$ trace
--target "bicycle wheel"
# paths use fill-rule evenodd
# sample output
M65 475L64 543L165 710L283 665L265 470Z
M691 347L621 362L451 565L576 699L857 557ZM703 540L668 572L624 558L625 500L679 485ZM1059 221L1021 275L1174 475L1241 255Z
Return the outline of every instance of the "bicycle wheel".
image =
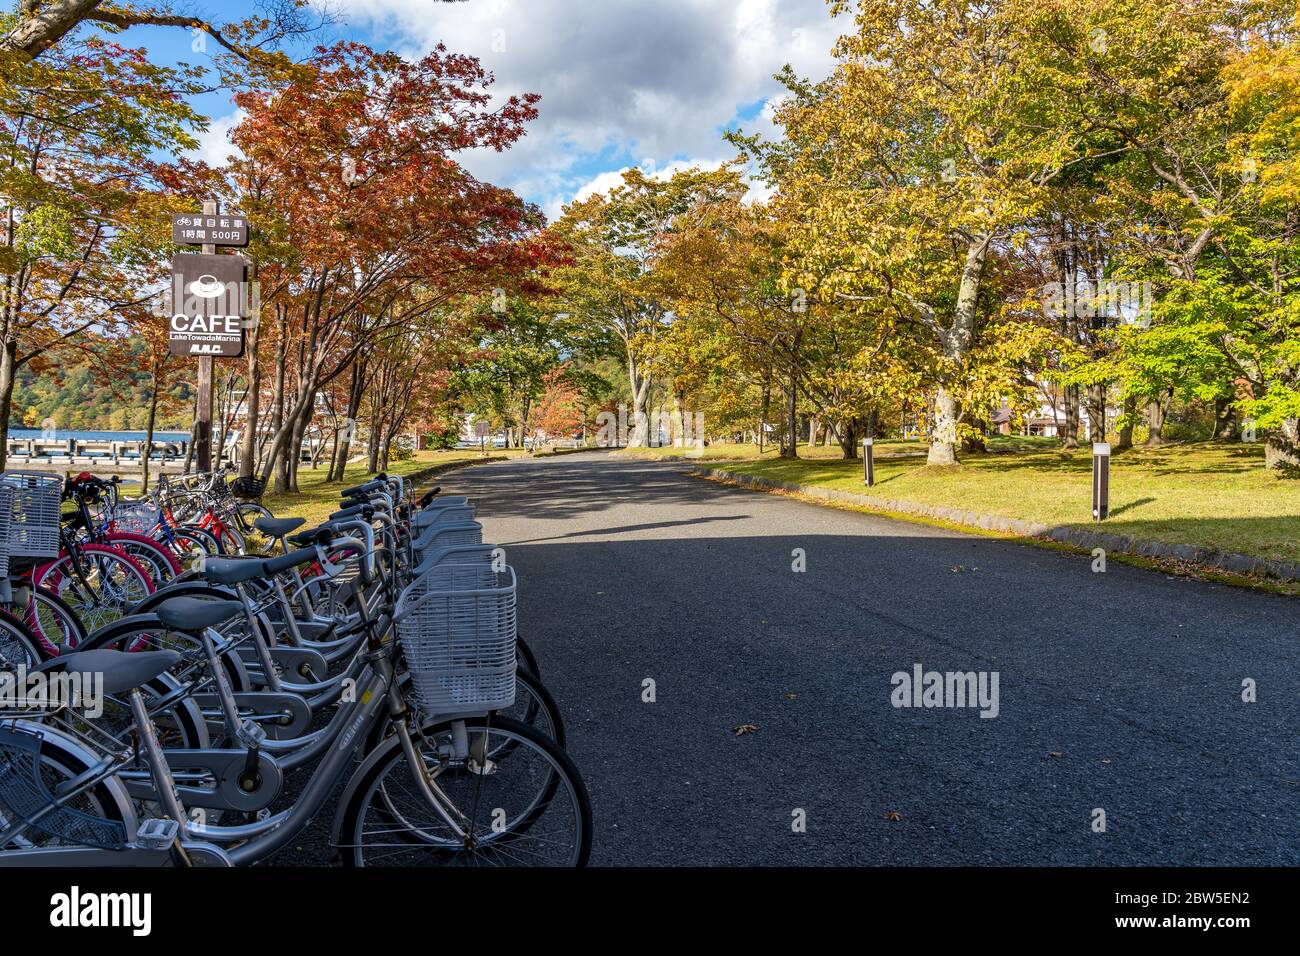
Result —
M171 528L168 548L177 556L183 568L190 568L195 560L201 557L220 554L220 546L215 536L203 529L194 526Z
M239 555L246 553L246 543L243 537L232 524L220 523L214 529L204 529L218 541L221 554L229 556Z
M32 633L26 624L8 611L0 610L0 671L15 673L20 666L29 669L48 658L49 654L43 651L38 640Z
M142 535L129 532L111 532L105 536L105 543L120 548L137 561L150 575L155 588L161 587L174 579L182 570L180 562L164 545L152 538Z
M451 756L453 720L429 724L413 741L424 768L410 768L398 736L392 737L360 768L336 827L335 839L346 866L583 866L591 849L592 821L589 797L577 769L563 750L534 730L508 718L469 718L463 721L470 740L470 756L460 761ZM507 747L512 751L508 760L499 763L474 757ZM426 796L412 772L427 774L434 800Z
M529 671L534 677L540 677L540 668L534 652L522 637L516 636L516 645L519 668Z
M87 632L76 611L54 592L47 588L33 588L31 599L24 616L24 621L48 655L56 655L77 647L87 637Z
M50 589L69 605L89 630L93 631L120 618L133 606L155 590L147 572L135 560L119 549L99 544L79 544L74 553L66 553L54 561L34 571L34 585Z

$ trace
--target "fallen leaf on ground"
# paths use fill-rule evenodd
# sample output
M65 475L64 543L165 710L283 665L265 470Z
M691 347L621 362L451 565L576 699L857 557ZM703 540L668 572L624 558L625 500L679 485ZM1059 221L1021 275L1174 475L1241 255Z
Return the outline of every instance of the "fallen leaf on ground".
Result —
M742 724L733 728L734 735L739 736L756 732L758 729L757 725L753 724Z
M1050 752L1049 755L1054 758L1059 758L1063 757L1061 752Z
M884 819L888 821L895 822L903 820L901 812L891 810L884 813Z

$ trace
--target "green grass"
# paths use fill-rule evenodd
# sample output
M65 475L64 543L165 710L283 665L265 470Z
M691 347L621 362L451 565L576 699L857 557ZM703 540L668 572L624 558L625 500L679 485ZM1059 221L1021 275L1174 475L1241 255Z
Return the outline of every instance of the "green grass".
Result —
M1134 449L1112 456L1110 519L1100 526L1091 521L1091 454L1088 446L1069 452L1046 440L992 441L989 453L963 455L960 466L931 469L922 460L878 461L873 495L934 506L940 505L1058 525L1087 527L1134 537L1249 554L1274 560L1300 561L1300 481L1264 469L1262 445L1203 443ZM863 492L862 462L818 458L792 461L765 457L762 461L739 461L728 470L792 482Z

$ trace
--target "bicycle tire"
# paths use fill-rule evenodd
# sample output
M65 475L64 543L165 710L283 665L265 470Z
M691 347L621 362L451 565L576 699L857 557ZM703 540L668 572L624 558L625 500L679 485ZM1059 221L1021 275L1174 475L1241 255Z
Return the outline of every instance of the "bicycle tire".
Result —
M0 610L0 670L15 672L20 665L26 668L33 667L52 656L43 650L41 644L23 620L6 610Z
M121 550L110 546L91 543L77 545L81 556L91 555L98 562L109 562L125 570L128 577L134 577L144 593L138 599L128 601L124 592L120 602L122 613L117 616L122 617L139 599L153 593L155 589L148 573L136 560ZM73 588L78 591L83 590L83 582L79 576L66 574L65 569L73 558L73 554L66 552L55 560L35 569L32 578L34 586L47 588L57 594L70 604L84 623L93 629L110 622L97 622L81 611L76 603L68 599L60 586L65 581L73 581ZM101 606L96 597L96 608Z
M77 647L89 635L84 624L71 606L49 588L34 587L29 605L23 616L24 622L49 656L54 656ZM61 633L49 633L47 624L41 622L52 618L59 623ZM45 615L40 612L40 605L45 608Z
M588 862L592 840L592 816L589 795L577 767L566 753L543 735L509 718L466 718L464 722L471 739L478 733L495 731L514 737L521 747L525 745L544 755L552 770L544 787L545 795L541 801L535 801L519 825L485 840L487 850L503 850L508 846L514 847L510 862L520 862L519 843L548 810L552 799L564 787L572 797L577 837L566 861L560 863L537 858L538 865L582 867ZM342 805L334 830L334 843L345 867L365 866L362 840L365 814L385 777L391 772L403 772L397 765L406 761L399 737L393 736L362 764L348 785L346 802ZM425 852L432 863L475 865L478 861L472 857L478 848L451 848L447 844L418 839L404 842L405 847L415 852ZM446 733L454 721L434 720L421 729L425 737ZM391 825L386 824L382 832L391 833ZM382 819L387 811L377 810Z

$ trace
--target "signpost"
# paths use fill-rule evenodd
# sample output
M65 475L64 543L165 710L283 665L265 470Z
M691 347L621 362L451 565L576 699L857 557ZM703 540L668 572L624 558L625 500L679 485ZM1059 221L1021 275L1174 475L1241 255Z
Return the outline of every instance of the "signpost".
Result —
M1093 490L1092 513L1094 520L1103 521L1108 517L1109 507L1109 473L1111 449L1109 443L1093 443Z
M874 438L868 437L863 440L864 480L866 487L874 487Z
M204 202L202 214L172 214L173 240L180 244L201 245L202 254L179 253L173 258L172 307L169 322L169 349L173 354L198 357L195 445L196 468L201 472L212 470L211 442L213 357L237 357L243 353L243 319L247 310L246 281L247 261L240 256L217 256L217 246L246 247L248 240L247 221L241 216L221 215L215 199Z
M475 434L480 439L481 453L486 458L486 439L490 430L489 424L487 420L479 420L475 422Z

